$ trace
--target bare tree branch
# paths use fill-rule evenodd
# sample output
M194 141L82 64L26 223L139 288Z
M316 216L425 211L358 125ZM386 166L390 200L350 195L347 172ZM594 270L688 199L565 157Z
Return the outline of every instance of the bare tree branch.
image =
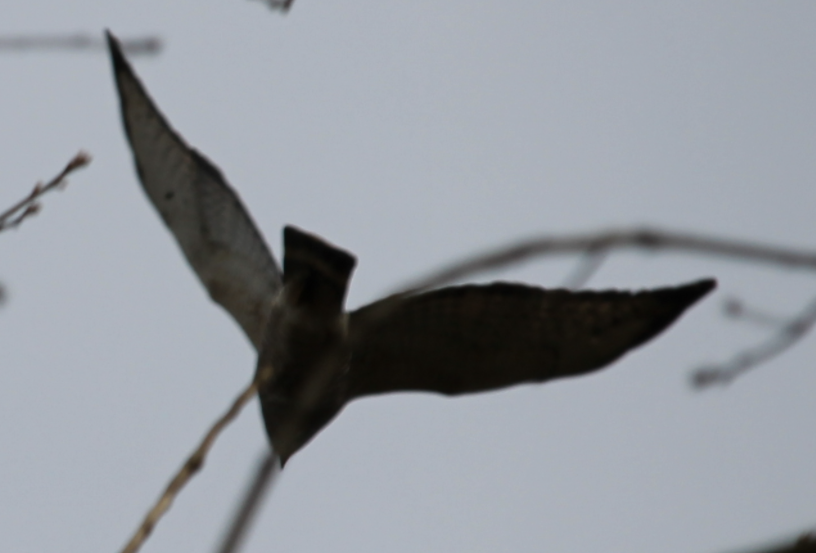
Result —
M255 395L258 389L258 377L240 393L227 412L219 418L207 433L197 448L182 466L167 486L164 492L153 507L147 514L139 527L130 540L122 550L122 553L136 553L148 537L159 520L170 507L173 501L178 494L189 481L201 468L208 453L218 436L228 424L234 420L243 408Z
M769 547L764 547L761 549L752 550L745 553L816 553L816 533L808 532L803 534L799 537L791 541L787 541L783 543L779 543Z
M607 258L609 253L607 249L599 250L587 250L574 270L564 281L563 286L569 289L579 289L586 285L591 278L596 274Z
M44 50L78 51L87 50L105 51L107 47L103 39L95 35L83 34L67 35L49 34L37 35L0 36L0 52L5 51L19 52L23 51ZM158 55L163 47L161 39L155 36L148 36L121 40L121 47L128 55Z
M812 533L806 533L801 536L795 541L789 544L785 544L779 548L774 549L761 553L816 553L816 535Z
M221 544L217 549L217 553L238 553L255 519L261 504L280 471L280 465L277 458L271 451L264 454L249 485L246 489L239 508L235 513Z
M691 376L691 386L697 389L703 389L717 384L726 385L742 374L782 353L802 338L813 326L816 321L816 300L814 298L800 314L783 324L777 334L763 344L751 349L739 353L730 361L721 365L704 366L693 372Z
M738 298L727 298L723 305L723 310L726 316L739 320L753 323L758 325L777 328L785 324L786 320L779 316L765 312L747 305Z
M589 234L558 237L544 237L529 239L460 261L429 276L415 281L401 289L399 293L411 293L441 286L474 274L497 269L545 255L577 254L594 251L608 251L628 249L656 250L675 250L723 258L764 263L811 270L816 270L816 251L798 250L777 246L648 228L635 228L605 231Z
M84 152L79 152L65 167L59 174L46 184L37 183L29 195L21 200L5 211L0 214L0 232L4 230L18 226L25 218L38 212L40 208L40 204L37 201L41 196L50 191L65 184L65 179L69 174L78 169L87 166L91 160L90 156Z

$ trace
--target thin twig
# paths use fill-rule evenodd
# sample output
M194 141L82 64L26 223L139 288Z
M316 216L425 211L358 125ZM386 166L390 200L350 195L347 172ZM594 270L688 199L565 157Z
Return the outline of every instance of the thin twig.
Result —
M813 299L801 313L786 323L782 325L778 333L765 343L755 348L743 351L738 354L730 361L721 365L704 366L698 369L691 375L691 386L697 389L703 389L716 384L726 385L740 375L763 363L787 350L811 329L816 321L816 299Z
M83 34L67 35L44 34L36 35L0 36L0 51L11 51L15 52L37 50L46 50L77 51L88 50L105 51L107 47L105 42L102 38L95 35ZM156 55L160 53L163 47L161 39L155 36L149 36L121 40L121 47L128 55Z
M45 185L41 183L36 184L30 194L0 214L0 231L6 230L20 225L23 220L29 216L35 214L40 208L37 200L46 193L65 184L65 178L74 171L88 165L91 160L90 156L84 152L79 152L64 168L60 173Z
M169 508L180 491L201 468L208 453L221 431L239 414L242 409L257 393L258 385L257 377L241 393L235 400L227 412L221 417L216 422L207 433L197 448L182 466L167 486L165 490L152 509L148 512L143 521L126 546L122 549L122 553L136 553L150 534L158 521Z
M217 553L237 553L240 549L251 526L254 521L263 500L280 471L280 465L276 456L271 452L265 452L246 491L238 509L229 525L229 529L225 534L221 544L217 549Z
M544 237L530 239L463 260L426 277L415 281L401 289L399 294L408 294L444 285L473 274L496 269L544 255L572 254L594 251L630 249L661 250L676 250L719 257L773 264L793 268L816 270L816 251L798 250L776 246L647 228L633 228L561 237Z
M726 316L740 321L744 321L767 327L777 328L785 324L786 320L779 316L762 311L747 304L739 298L732 297L726 299L723 304L723 311Z
M569 289L579 289L586 285L591 278L597 273L607 258L610 251L606 249L586 251L571 274L564 280L563 287Z

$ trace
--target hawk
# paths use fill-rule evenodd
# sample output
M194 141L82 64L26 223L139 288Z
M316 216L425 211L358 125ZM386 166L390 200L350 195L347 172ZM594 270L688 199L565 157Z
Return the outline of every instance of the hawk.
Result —
M267 434L282 466L337 415L349 401L370 395L407 391L424 391L454 396L590 373L606 366L661 333L689 307L715 287L714 279L638 292L552 290L512 283L454 286L411 295L389 297L348 313L343 307L356 257L316 236L290 226L284 228L283 270L279 267L245 207L215 165L186 143L162 115L126 60L115 37L107 35L125 131L142 186L212 298L234 317L258 352L259 396Z

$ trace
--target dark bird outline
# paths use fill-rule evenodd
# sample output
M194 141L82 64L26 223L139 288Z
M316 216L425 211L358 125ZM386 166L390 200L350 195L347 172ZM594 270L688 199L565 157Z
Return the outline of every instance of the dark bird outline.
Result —
M125 130L142 186L210 295L234 317L259 352L257 370L262 378L259 393L267 434L282 465L326 425L353 399L377 394L406 391L428 391L454 396L585 374L599 370L661 333L689 307L715 287L714 279L639 292L550 290L521 284L499 283L448 287L407 296L386 298L347 314L343 302L356 259L351 254L295 227L284 227L284 269L280 269L240 199L215 166L183 140L164 118L127 62L115 37L107 33Z

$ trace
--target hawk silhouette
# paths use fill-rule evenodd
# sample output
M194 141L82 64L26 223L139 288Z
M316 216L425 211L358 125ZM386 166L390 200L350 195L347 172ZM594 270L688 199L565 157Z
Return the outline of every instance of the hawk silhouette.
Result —
M353 399L388 392L425 391L453 396L585 374L598 370L662 332L690 306L716 286L714 280L703 280L685 285L637 292L548 290L520 284L499 283L449 287L406 296L389 297L349 313L344 310L345 293L356 261L353 255L293 226L285 226L282 272L241 201L217 168L178 135L161 114L125 59L115 37L107 35L126 134L143 188L178 242L187 259L215 302L224 307L242 328L258 352L259 396L267 434L282 466Z

